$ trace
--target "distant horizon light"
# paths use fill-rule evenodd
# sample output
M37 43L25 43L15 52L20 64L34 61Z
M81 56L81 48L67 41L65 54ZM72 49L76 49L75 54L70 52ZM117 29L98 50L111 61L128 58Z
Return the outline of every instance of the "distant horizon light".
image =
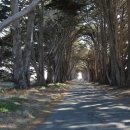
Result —
M77 78L78 80L82 80L83 79L82 72L79 72L77 76Z

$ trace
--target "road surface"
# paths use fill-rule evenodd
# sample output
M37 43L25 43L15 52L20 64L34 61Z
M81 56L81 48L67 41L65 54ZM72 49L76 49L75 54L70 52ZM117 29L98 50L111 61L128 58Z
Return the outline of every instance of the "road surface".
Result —
M90 84L86 85L77 85L79 84L75 85L73 90L64 98L63 102L60 103L49 118L48 118L46 122L38 126L35 130L130 130L130 98L124 98L120 99L115 97L108 93L98 89Z

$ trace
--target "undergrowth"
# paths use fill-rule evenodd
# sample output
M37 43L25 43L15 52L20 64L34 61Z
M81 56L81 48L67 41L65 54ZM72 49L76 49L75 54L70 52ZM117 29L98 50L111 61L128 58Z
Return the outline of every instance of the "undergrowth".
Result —
M0 112L14 112L19 109L21 108L22 104L22 102L26 100L27 99L15 97L11 97L13 98L0 99Z

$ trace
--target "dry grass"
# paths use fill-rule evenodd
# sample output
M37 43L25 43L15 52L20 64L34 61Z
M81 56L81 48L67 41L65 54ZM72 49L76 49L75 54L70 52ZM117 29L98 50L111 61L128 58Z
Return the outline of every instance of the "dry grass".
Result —
M16 101L20 99L25 99L20 101L20 108L16 109L15 111L5 112L1 112L0 115L0 130L32 130L35 126L44 122L44 121L50 114L53 110L56 104L61 101L70 88L70 85L69 87L65 85L60 84L55 86L55 88L53 84L48 87L49 88L41 87L37 88L33 88L26 90L18 90L14 89L8 90L5 91L0 93L0 100L4 100L12 98L16 99ZM98 88L99 89L106 91L117 97L117 98L130 97L130 88L123 88L113 87L106 85L101 85L97 83L96 84L92 83L91 83L87 85L92 85ZM58 87L61 86L63 87Z
M93 82L93 85L102 90L106 91L114 96L118 98L130 97L130 88L128 87L119 87L115 86L103 85L96 83L95 85Z
M61 101L61 100L67 92L69 88L69 87L65 85L64 87L54 87L52 86L48 88L42 87L37 88L33 88L26 90L16 90L14 89L0 93L0 100L4 100L14 97L20 99L25 99L20 102L20 108L16 109L15 111L3 112L0 113L0 130L32 130L34 126L35 126L43 122L50 114L57 103Z

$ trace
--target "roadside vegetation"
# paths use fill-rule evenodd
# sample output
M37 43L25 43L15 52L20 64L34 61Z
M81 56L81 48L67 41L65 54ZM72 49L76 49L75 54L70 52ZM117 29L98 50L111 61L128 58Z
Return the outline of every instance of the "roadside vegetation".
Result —
M125 89L130 87L130 0L26 0L0 0L0 129L19 129L19 125L23 127L27 124L31 124L32 119L35 123L35 119L44 117L44 113L50 113L51 109L56 102L63 98L63 95L71 88L67 84L63 84L77 78L78 74L83 75L80 79L81 85L85 82L97 82L102 85L114 86L113 91L119 93L122 88L125 92ZM106 90L110 90L106 86Z
M68 90L70 89L70 85L66 84L56 83L58 84L51 84L45 87L44 86L36 87L28 89L20 90L16 89L12 89L8 90L8 89L0 91L0 130L6 129L9 130L24 130L28 129L32 130L32 129L34 126L39 124L45 120L50 114L53 110L56 104L62 100L65 94L67 94Z

